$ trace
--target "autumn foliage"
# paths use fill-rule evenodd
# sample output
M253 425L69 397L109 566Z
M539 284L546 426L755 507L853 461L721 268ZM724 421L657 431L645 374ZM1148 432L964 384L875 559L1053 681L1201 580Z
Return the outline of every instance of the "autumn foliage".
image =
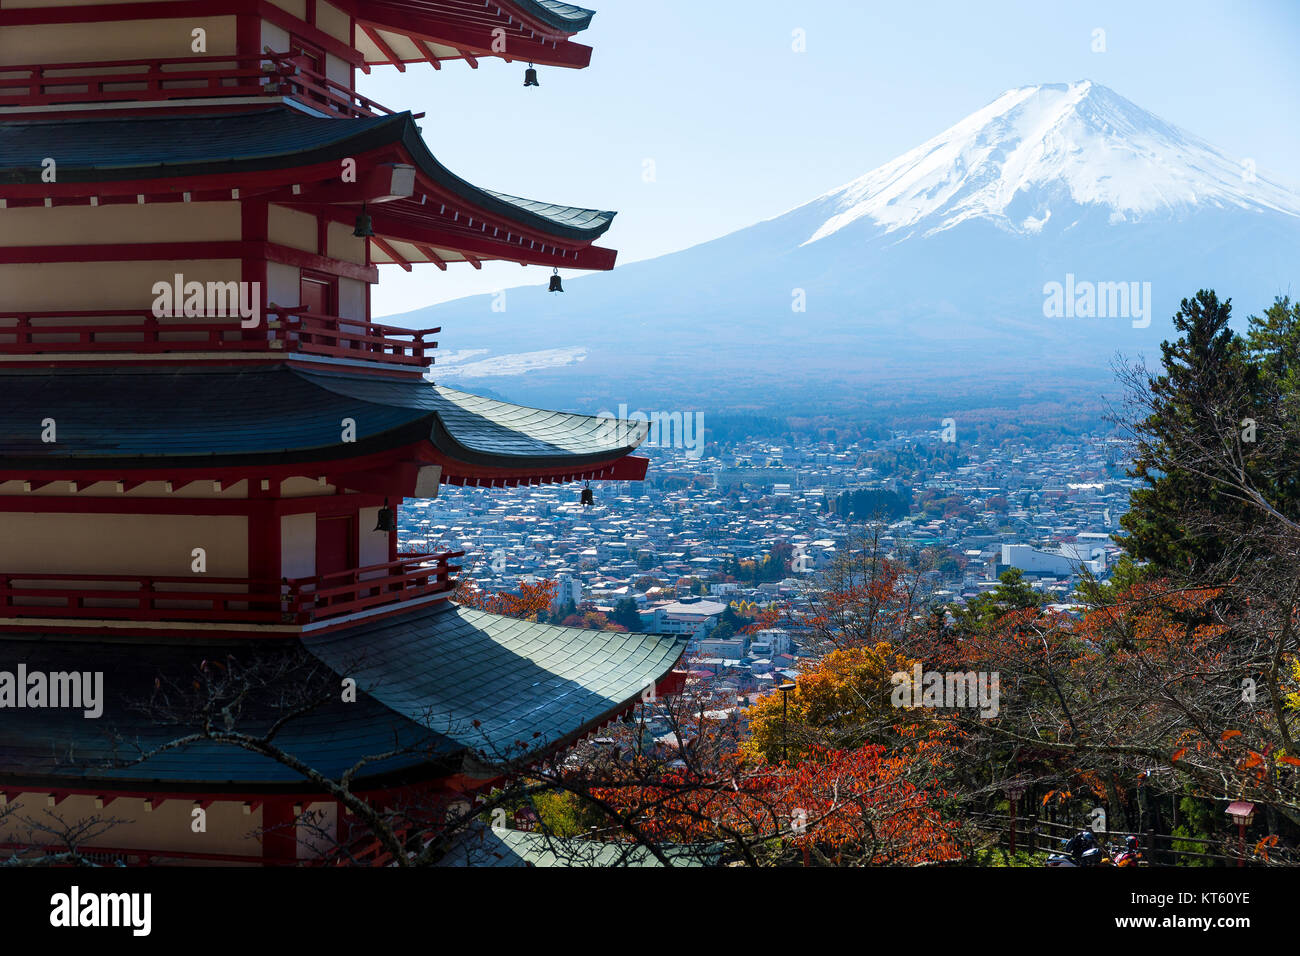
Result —
M477 587L470 579L463 577L458 579L454 599L459 605L496 614L533 621L537 620L539 615L548 612L556 592L556 583L547 579L534 583L520 582L518 595L510 591L487 592Z

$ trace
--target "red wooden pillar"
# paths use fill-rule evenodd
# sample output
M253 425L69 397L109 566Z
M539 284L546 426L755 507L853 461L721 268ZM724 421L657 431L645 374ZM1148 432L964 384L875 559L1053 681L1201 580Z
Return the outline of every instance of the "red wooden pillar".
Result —
M254 13L241 13L236 16L236 52L242 55L254 55L262 52L261 35L261 19Z
M275 507L275 501L270 498L256 498L250 500L248 520L248 578L264 583L278 582L281 578L281 521ZM249 484L257 484L257 479L252 477Z
M293 812L294 802L292 798L270 797L262 804L262 858L268 863L282 863L297 860L296 820Z
M393 562L397 560L398 550L398 531L395 529L389 533L388 561ZM392 506L394 515L395 522L401 506L403 499L398 498Z
M262 325L257 328L241 330L246 339L264 339L268 336L266 311L269 300L267 259L245 254L241 261L241 282L260 284L259 307L262 317ZM269 204L265 202L244 200L240 202L241 211L241 238L244 243L264 243L268 241L269 231ZM285 305L300 305L295 303L279 303Z

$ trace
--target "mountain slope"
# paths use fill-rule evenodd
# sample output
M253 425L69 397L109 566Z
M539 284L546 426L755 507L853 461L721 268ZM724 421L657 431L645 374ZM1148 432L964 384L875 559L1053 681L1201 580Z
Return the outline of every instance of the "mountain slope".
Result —
M1300 259L1300 196L1250 173L1223 153L1093 82L1014 89L917 148L853 181L781 216L678 253L569 281L566 295L549 296L539 288L511 290L509 312L491 313L486 296L460 300L406 316L415 323L442 325L444 346L472 356L472 363L439 362L436 378L472 388L477 380L522 399L579 400L613 409L619 402L674 401L681 407L723 393L737 400L842 390L927 386L971 378L1050 381L1069 375L1105 381L1113 354L1154 353L1181 298L1207 286L1233 298L1242 317L1289 290ZM1074 290L1086 283L1110 283L1089 316L1084 299L1063 313L1047 305L1049 282ZM1116 308L1118 283L1133 295L1126 311Z

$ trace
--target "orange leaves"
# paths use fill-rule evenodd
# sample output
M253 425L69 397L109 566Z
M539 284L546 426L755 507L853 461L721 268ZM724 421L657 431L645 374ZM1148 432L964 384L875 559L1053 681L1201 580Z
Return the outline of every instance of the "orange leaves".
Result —
M1188 748L1184 746L1176 750L1171 756L1171 761L1176 762L1182 759L1186 754Z
M1279 762L1292 766L1300 767L1300 757L1289 755L1282 755L1277 758Z
M771 606L762 610L758 613L754 622L746 625L740 629L739 634L749 634L764 630L773 628L780 622L783 612L775 606Z
M457 583L454 599L460 605L501 615L535 621L539 614L549 610L557 587L556 582L547 580L531 584L521 581L518 594L507 591L491 593L481 590L467 578L460 578Z
M1279 839L1277 835L1270 835L1263 838L1256 843L1254 848L1254 852L1262 856L1265 862L1270 862L1269 849L1278 845Z
M1242 731L1238 730L1227 730L1222 733L1220 740L1225 742L1231 739L1242 735Z

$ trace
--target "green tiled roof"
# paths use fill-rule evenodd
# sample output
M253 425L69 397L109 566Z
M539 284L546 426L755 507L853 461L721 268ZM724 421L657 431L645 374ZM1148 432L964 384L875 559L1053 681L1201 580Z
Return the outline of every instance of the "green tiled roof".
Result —
M59 183L160 179L291 169L352 157L386 146L403 145L417 166L435 182L476 206L559 239L592 240L605 233L616 213L531 200L475 186L444 167L428 149L410 112L381 117L348 119L314 117L294 109L275 107L240 113L170 116L127 116L46 120L5 120L0 123L0 185L40 183L44 157L57 157Z
M366 631L363 660L346 670L390 709L460 742L489 762L503 762L531 750L562 741L579 729L598 723L671 670L685 648L686 637L605 632L540 624L457 607L437 614L429 621L405 616L389 619ZM359 647L345 632L305 638L304 643L315 656L339 670Z
M645 847L632 843L616 843L550 836L541 833L493 827L475 826L458 838L437 865L444 867L661 867L663 863ZM722 854L717 845L694 846L668 846L660 848L673 866L696 867L715 865Z
M559 29L576 32L586 29L595 15L594 11L558 0L516 0L518 6L525 12L529 13Z
M390 752L396 743L411 750L368 767L362 777L374 780L454 771L466 757L478 764L515 760L571 741L609 719L672 668L685 647L685 638L590 631L525 622L441 603L430 609L408 612L324 635L296 640L225 641L131 638L86 639L16 634L0 636L0 669L11 670L20 661L33 671L103 671L105 713L95 720L69 709L0 709L0 781L69 786L89 780L175 789L302 785L302 776L279 762L231 745L199 743L161 753L142 762L139 755L193 731L187 724L163 725L140 707L155 696L155 678L175 679L185 686L203 661L248 663L259 657L273 664L284 656L306 653L339 676L356 678L359 694L355 704L334 700L285 724L276 742L321 773L336 778L363 756ZM249 704L236 729L262 732L280 713Z
M231 367L0 369L0 468L90 468L112 461L128 468L164 464L192 466L229 464L269 459L279 462L322 460L367 453L426 439L455 460L488 467L569 467L613 460L629 454L645 439L648 426L640 421L613 428L611 419L537 409L489 399L415 379L395 380L366 375L312 372L282 365ZM58 442L42 443L39 423L48 416L57 422ZM340 422L345 417L356 421L356 443L342 444Z

